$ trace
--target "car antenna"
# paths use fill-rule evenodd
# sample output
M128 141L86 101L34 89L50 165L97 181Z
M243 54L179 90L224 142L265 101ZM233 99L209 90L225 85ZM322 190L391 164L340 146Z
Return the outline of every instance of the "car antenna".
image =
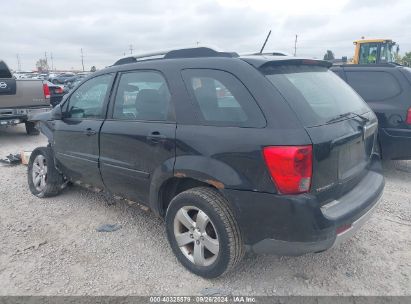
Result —
M271 34L271 30L270 30L267 36L261 49L259 53L262 54L262 53L269 38Z

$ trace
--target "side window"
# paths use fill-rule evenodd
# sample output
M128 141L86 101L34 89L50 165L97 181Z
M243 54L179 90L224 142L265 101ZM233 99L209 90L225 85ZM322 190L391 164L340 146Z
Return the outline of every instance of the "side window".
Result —
M365 64L376 63L377 58L378 44L374 43L371 43L367 44L362 44L360 47L360 53L359 64Z
M354 90L358 92L365 101L375 101L387 99L397 96L401 93L401 88L397 80L390 74L386 72L381 71L377 72L354 72L346 71L347 80Z
M171 96L164 78L160 73L152 71L137 71L131 72L123 73L120 78L114 104L113 118L120 120L132 120L155 121L164 121L168 120L170 109L170 104Z
M68 101L68 105L66 109L66 117L71 118L103 118L103 110L105 98L109 89L113 76L114 75L108 74L106 75L98 76L87 81L80 86L70 97Z
M190 95L199 111L201 122L206 125L229 126L254 127L265 127L265 120L256 102L241 82L230 73L218 70L200 69L188 69L182 71L183 76L185 83Z

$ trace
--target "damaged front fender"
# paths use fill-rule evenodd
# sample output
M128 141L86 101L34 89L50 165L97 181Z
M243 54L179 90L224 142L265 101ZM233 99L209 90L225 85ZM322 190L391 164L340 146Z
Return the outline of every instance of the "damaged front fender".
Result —
M53 141L55 120L58 120L62 118L62 111L60 105L58 105L50 111L42 113L37 114L30 118L30 121L35 122L39 131L47 137L50 143L54 142Z

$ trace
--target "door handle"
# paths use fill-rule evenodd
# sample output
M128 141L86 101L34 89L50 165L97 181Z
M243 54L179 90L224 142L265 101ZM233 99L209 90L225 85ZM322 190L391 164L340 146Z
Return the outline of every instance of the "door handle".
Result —
M151 132L147 137L147 141L148 140L154 143L158 143L162 140L166 138L167 137L163 135L159 132L157 131L153 131L155 132Z
M84 132L87 136L91 136L96 134L98 133L94 130L90 128L87 128L85 132Z

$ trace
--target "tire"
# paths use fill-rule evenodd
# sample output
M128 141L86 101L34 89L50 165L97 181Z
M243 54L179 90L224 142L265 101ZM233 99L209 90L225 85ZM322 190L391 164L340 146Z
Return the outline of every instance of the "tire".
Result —
M25 126L27 134L30 135L39 135L40 133L40 131L36 128L36 124L33 122L25 122Z
M41 198L55 196L62 190L64 182L63 176L59 173L55 167L53 153L50 147L41 147L35 149L31 154L28 166L28 182L31 193L36 196Z
M180 263L190 271L195 274L205 278L216 278L226 273L232 269L240 262L244 255L244 246L241 233L232 212L228 207L228 203L215 189L204 187L189 189L179 194L171 201L166 214L166 228L168 240L173 251ZM191 218L191 222L185 220Z

